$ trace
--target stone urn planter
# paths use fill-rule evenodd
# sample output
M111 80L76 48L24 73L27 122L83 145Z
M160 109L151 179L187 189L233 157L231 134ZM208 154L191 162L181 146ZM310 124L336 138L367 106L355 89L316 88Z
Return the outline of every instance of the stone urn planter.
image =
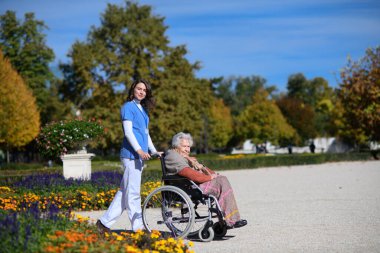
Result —
M65 179L74 178L74 179L91 180L91 174L92 170L91 165L91 161L95 154L91 153L87 153L86 144L82 146L82 147L60 157L63 163L63 174Z
M41 154L47 158L54 159L60 158L63 162L63 174L66 179L70 178L90 180L91 176L91 160L95 155L91 153L87 153L86 147L90 141L95 139L103 135L104 129L100 122L93 120L86 121L81 119L70 120L50 123L42 128L36 140L38 148Z
M91 160L95 155L91 153L79 153L77 154L67 154L62 156L61 158L63 162L63 174L66 180L67 179L72 178L77 179L90 180L91 178Z

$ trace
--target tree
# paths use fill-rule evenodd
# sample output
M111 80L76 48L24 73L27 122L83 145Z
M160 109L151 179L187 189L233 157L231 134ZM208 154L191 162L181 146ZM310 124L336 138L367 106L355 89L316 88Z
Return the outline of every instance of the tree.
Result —
M308 80L301 72L290 76L289 75L287 87L288 92L286 98L279 105L285 117L289 116L288 120L299 132L303 140L309 135L310 137L321 136L325 136L331 134L329 124L333 107L332 101L334 98L333 88L329 87L328 83L324 78L318 77ZM296 120L302 118L302 115L297 116L291 111L286 112L286 106L290 106L295 103L302 104L302 111L306 108L312 110L313 114L309 121L313 125L307 126L308 135L300 126L305 125L301 122L297 123ZM310 113L307 115L311 116ZM294 108L290 110L297 109Z
M43 123L55 121L59 121L63 119L70 119L70 110L71 112L70 104L60 101L59 87L62 81L63 80L54 80L54 81L50 83L50 87L48 89L49 96L46 100L46 104L44 106L44 113L41 117L41 122Z
M216 148L220 149L226 147L227 143L231 139L233 132L233 120L231 114L230 108L225 105L222 99L214 99L214 100L210 108L210 113L208 125L208 131L210 135L210 139L209 142L211 147L215 149Z
M197 145L203 143L204 118L207 114L211 94L209 82L195 78L194 72L199 69L199 63L192 64L185 58L187 53L186 47L182 45L173 47L169 46L169 40L165 34L167 28L164 24L164 18L153 14L150 6L134 3L126 0L125 6L121 6L110 4L101 16L101 23L99 27L92 27L85 42L76 42L72 47L69 54L71 62L60 65L64 75L64 80L60 88L60 92L64 100L70 102L75 110L79 110L85 115L97 115L103 119L103 123L108 129L108 139L105 144L109 147L113 145L118 145L121 141L121 127L118 119L119 109L125 98L131 82L139 78L144 78L151 82L156 102L156 108L150 112L151 121L150 128L153 140L161 148L167 147L172 135L179 131L188 131L193 135ZM106 116L111 114L116 116Z
M349 122L350 120L344 117L345 111L344 105L343 105L341 100L339 98L336 102L332 112L331 123L331 130L333 131L334 135L345 141L347 143L354 145L367 143L365 142L368 141L368 137L365 134L362 128L354 128L350 127Z
M297 74L290 75L288 78L287 86L288 96L292 98L296 98L302 101L306 102L305 99L307 99L308 91L307 92L309 84L305 76L301 73L297 73Z
M120 120L120 105L126 100L122 94L117 94L111 87L107 86L99 86L92 94L93 98L88 101L88 108L79 112L82 113L78 116L88 119L101 119L103 128L105 129L105 137L99 138L96 142L96 147L102 149L105 151L109 150L113 153L120 148L118 144L115 148L115 143L121 140L121 136L123 136Z
M253 75L249 77L231 77L227 79L216 79L212 80L215 95L219 98L222 98L225 104L230 107L233 115L238 115L244 108L252 103L252 96L260 89L264 88L270 94L277 89L273 86L266 87L266 81L263 77Z
M272 142L274 144L287 145L296 141L297 136L296 132L286 121L280 110L275 103L275 102L268 99L269 94L264 89L260 89L253 97L253 102L242 111L237 118L237 126L236 128L238 136L240 136L241 140L250 139L255 143L264 143L268 141Z
M54 80L54 76L49 67L49 65L54 59L54 52L46 44L45 36L42 31L47 28L42 21L36 20L33 13L26 13L24 17L25 19L22 24L17 18L14 11L6 11L6 14L0 16L0 48L3 52L4 56L8 58L16 71L21 75L28 87L30 87L36 99L37 105L40 110L43 121L46 122L50 119L45 116L49 114L47 107L51 106L48 102L50 94L47 85Z
M344 108L342 115L343 119L346 124L344 127L350 131L354 130L359 133L350 137L355 139L357 143L363 142L361 135L364 135L366 140L373 141L380 141L380 54L380 48L379 46L375 48L370 48L366 50L366 55L358 61L349 60L346 66L341 73L341 83L339 89L339 97Z
M328 83L325 79L321 77L317 77L310 80L306 79L306 78L302 73L298 73L289 76L287 86L288 93L288 97L297 99L317 109L319 103L323 100L331 98L333 94L333 88L329 87Z
M295 129L300 137L301 143L292 143L296 145L303 144L310 139L316 137L317 133L315 127L315 114L313 108L309 105L298 99L294 98L290 98L286 96L281 96L276 102L276 103L289 124Z
M333 90L328 84L327 80L321 77L317 77L310 80L308 80L308 87L306 97L304 97L304 101L312 106L316 109L316 111L330 110L332 108L324 108L324 106L326 106L327 101L331 99L333 96Z
M6 59L0 49L0 94L1 100L0 109L0 117L1 121L0 130L0 145L4 147L7 151L7 160L9 163L9 150L12 148L18 148L24 146L33 140L38 135L40 124L40 116L32 93L25 84L23 80L17 72L12 67L10 61Z
M212 93L210 87L210 83L206 80L195 78L193 71L196 67L188 62L184 57L187 52L184 47L178 47L170 50L173 51L165 57L163 64L165 67L159 78L160 85L155 91L157 103L156 109L152 113L152 130L155 134L154 138L160 143L161 148L168 148L168 144L174 134L182 131L191 133L195 142L195 148L199 150L207 150L208 143L208 139L205 133L207 126L207 118L210 105L212 98Z

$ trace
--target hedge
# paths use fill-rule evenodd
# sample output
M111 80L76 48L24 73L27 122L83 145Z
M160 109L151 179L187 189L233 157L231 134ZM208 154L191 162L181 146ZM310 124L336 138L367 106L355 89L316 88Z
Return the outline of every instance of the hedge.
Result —
M287 166L296 165L319 164L330 162L353 161L357 161L370 160L372 156L370 153L342 153L340 154L327 153L323 154L312 154L290 155L273 155L257 156L248 158L232 159L225 159L221 158L217 159L205 159L200 161L212 169L219 170L229 170L240 169L255 168L264 167Z

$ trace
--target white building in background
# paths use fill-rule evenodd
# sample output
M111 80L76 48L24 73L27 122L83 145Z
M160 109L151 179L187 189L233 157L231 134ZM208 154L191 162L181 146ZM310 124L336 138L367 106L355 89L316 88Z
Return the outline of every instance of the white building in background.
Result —
M324 138L316 138L310 141L310 143L313 142L315 146L315 153L325 153L323 152L332 153L342 153L347 152L352 150L352 147L347 145L333 137L328 137ZM257 153L257 148L255 144L250 141L252 140L246 140L243 144L242 149L237 149L233 148L231 154L252 154ZM279 147L271 145L268 141L265 146L268 153L277 154L284 154L289 153L288 147ZM292 146L292 153L311 153L309 146L301 146L303 147ZM371 149L374 149L375 147L379 148L379 144L371 144Z
M370 142L370 150L379 150L380 148L380 143L374 142Z
M232 154L255 154L256 152L256 148L255 143L254 145L250 139L247 139L243 144L243 148L241 149L235 149L234 147L231 153Z

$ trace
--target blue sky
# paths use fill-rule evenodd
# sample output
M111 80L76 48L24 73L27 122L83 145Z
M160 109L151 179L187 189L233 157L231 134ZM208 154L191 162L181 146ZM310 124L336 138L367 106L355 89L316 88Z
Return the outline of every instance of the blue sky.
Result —
M328 80L331 86L336 86L340 70L346 65L348 55L355 60L365 55L366 48L380 46L380 0L229 0L143 0L139 3L151 5L155 14L165 17L165 23L168 27L167 35L173 45L185 44L189 52L188 58L191 62L200 61L203 68L195 74L199 77L240 76L258 75L267 79L267 85L275 85L284 92L289 75L300 72L308 78L322 77ZM124 4L124 0L0 0L0 15L7 10L14 10L20 20L25 12L34 12L38 20L43 20L50 29L45 31L47 35L47 43L56 53L56 63L68 61L66 55L75 40L84 41L91 25L100 26L100 14L106 9L107 3Z

